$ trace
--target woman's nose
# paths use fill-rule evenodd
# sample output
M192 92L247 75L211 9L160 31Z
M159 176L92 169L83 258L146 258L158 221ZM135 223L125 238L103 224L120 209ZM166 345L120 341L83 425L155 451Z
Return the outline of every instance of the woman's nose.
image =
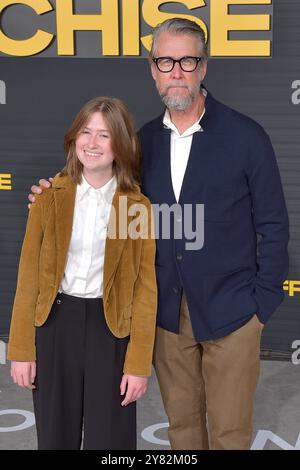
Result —
M94 134L90 134L89 139L89 146L94 147L98 146L97 145L97 136Z

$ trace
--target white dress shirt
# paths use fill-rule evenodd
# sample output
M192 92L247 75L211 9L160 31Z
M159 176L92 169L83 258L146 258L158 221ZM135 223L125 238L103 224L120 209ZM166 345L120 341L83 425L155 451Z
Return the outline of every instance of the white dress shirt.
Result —
M163 121L164 126L171 129L170 154L171 162L171 175L174 194L177 202L178 202L187 165L191 148L193 136L194 132L200 132L203 130L200 124L200 122L205 113L205 108L200 118L190 127L181 134L171 120L171 118L168 110L166 110Z
M99 189L92 188L83 176L82 183L77 186L71 239L67 256L67 261L63 279L59 291L76 297L91 298L103 297L103 277L104 257L108 222L111 208L112 200L116 190L117 184L115 176Z

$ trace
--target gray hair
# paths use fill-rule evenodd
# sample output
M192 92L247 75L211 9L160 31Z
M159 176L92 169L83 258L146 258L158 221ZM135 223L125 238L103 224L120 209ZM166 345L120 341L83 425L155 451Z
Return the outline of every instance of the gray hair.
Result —
M205 34L202 28L195 22L187 19L175 17L164 21L156 26L153 30L152 47L151 45L150 56L151 58L155 57L157 39L160 34L166 32L176 35L187 35L194 36L199 42L200 49L201 51L201 55L205 61L208 59L208 50L205 37Z

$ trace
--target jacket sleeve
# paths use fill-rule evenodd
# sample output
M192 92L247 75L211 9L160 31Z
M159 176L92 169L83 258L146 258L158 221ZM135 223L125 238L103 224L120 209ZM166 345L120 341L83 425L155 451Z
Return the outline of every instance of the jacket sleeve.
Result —
M153 221L153 216L150 203L148 202L145 217L143 218L142 237L142 244L139 271L137 279L135 283L132 310L132 314L130 338L127 349L124 367L124 373L143 376L150 376L151 372L152 358L154 342L157 307L157 292L155 270L155 239L151 229Z
M13 308L10 330L8 348L8 359L18 361L34 361L36 357L35 354L35 330L34 321L36 304L39 290L39 258L43 235L42 224L42 205L43 195L38 198L36 203L32 205L28 216L25 234L22 247L19 265L17 285Z
M288 273L288 253L287 249L289 237L289 222L277 161L269 137L263 132L250 151L259 157L259 163L254 166L249 176L249 184L252 198L253 220L256 232L259 236L257 256L257 271L254 294L258 308L257 314L261 322L265 323L284 298L283 284Z

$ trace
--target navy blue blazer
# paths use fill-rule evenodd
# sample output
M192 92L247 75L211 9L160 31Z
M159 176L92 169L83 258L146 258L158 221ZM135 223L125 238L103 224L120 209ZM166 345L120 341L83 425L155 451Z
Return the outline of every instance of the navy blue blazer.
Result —
M191 241L184 236L177 240L174 227L168 240L162 238L162 223L157 238L156 270L158 289L158 326L177 334L179 330L180 302L183 290L186 296L195 338L199 341L222 337L242 326L256 313L264 324L283 299L283 282L286 278L288 270L288 217L277 163L269 137L257 122L216 101L209 92L205 104L206 112L201 121L202 132L195 132L178 204L183 208L185 204L204 204L204 246L198 250L188 250L186 244ZM141 128L139 134L142 150L142 192L156 205L176 203L171 180L170 157L170 130L164 127L162 115ZM174 225L181 220L177 214L173 219Z

